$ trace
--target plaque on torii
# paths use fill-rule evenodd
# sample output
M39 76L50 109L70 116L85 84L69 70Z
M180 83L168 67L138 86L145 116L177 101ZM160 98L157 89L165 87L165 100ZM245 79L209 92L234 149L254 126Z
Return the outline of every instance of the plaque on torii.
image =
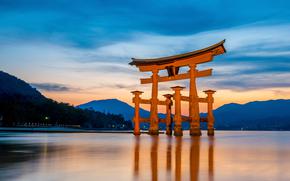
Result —
M182 121L189 121L190 125L190 135L195 136L201 136L200 123L202 121L206 121L208 125L208 135L214 135L214 119L212 107L213 101L213 95L215 91L211 90L204 91L207 95L206 99L198 97L196 82L196 78L210 76L212 75L212 69L202 70L197 70L197 65L200 64L212 61L215 56L222 54L226 52L224 45L225 40L206 48L182 54L172 56L150 59L140 59L132 58L132 60L129 64L137 67L142 72L152 72L152 76L149 78L141 78L141 84L152 84L152 90L151 99L141 99L140 95L144 92L138 91L133 91L134 96L133 101L135 104L135 114L133 119L134 125L134 135L140 135L140 128L139 126L140 122L150 122L149 134L154 135L159 134L159 129L158 122L166 122L166 134L172 134L172 122L174 123L174 136L182 136ZM165 101L158 100L158 82L174 81L179 80L183 80L188 78L190 82L189 87L189 96L181 96L181 90L185 87L176 86L172 88L174 94L168 94L164 95ZM150 104L150 118L140 118L139 111L140 104ZM199 105L200 102L208 103L208 111L207 118L200 118ZM189 117L185 117L181 115L181 101L185 101L189 102ZM158 119L158 105L166 105L166 119ZM171 115L171 107L173 102L170 98L174 98L175 112L173 122ZM167 70L168 76L159 76L158 73L161 70ZM187 67L190 69L185 73L180 73L179 70L182 67Z

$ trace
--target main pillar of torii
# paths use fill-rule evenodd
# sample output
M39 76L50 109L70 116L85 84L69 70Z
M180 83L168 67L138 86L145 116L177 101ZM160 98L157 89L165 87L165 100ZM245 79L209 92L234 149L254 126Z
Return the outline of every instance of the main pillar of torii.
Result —
M150 103L150 116L149 121L150 123L149 134L154 135L159 133L158 122L159 124L158 113L158 82L175 81L177 80L190 79L189 98L189 113L190 131L190 135L195 136L200 136L201 134L200 128L199 105L199 98L197 92L196 82L196 78L204 77L212 75L212 69L203 70L199 71L196 65L212 61L215 56L225 53L226 51L223 45L225 41L224 39L223 41L208 47L198 50L182 54L172 56L150 59L140 59L132 58L132 62L128 64L137 66L141 72L152 72L152 76L149 78L141 78L141 84L145 84L152 83L152 89ZM168 76L159 76L158 74L160 70L167 70ZM188 72L184 73L179 73L179 69L182 67L187 67L189 68Z

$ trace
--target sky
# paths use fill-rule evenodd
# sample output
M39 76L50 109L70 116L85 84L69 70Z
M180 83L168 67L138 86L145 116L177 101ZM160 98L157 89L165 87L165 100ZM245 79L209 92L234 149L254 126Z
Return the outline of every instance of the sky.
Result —
M198 83L199 97L205 97L203 90L210 89L217 90L215 97L215 108L227 103L245 103L250 101L276 99L290 99L290 1L282 0L241 0L237 1L227 0L179 1L175 0L148 0L144 1L128 0L76 0L72 1L66 0L0 0L0 70L7 72L24 80L39 90L46 96L55 100L76 105L93 100L116 98L131 104L132 98L130 91L135 90L144 91L143 98L150 98L151 85L141 85L139 79L150 76L150 74L138 72L137 68L128 65L132 57L139 58L152 58L172 55L186 52L206 47L225 39L226 54L215 57L214 61L198 66L199 70L213 67L213 76L199 79ZM181 94L188 95L188 81L160 82L159 89L159 98L162 99L162 94L171 93L170 87L178 85L187 87ZM187 105L183 104L183 112L187 114ZM201 105L201 110L205 112L205 105Z

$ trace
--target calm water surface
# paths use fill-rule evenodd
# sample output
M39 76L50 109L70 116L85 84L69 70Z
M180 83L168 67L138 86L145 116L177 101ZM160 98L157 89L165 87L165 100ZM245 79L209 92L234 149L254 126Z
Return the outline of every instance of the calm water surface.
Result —
M82 181L91 180L104 180L108 181L113 180L162 180L210 180L233 181L256 180L271 181L276 180L283 181L290 180L290 132L217 132L215 138L207 138L206 133L200 138L192 138L185 132L185 136L181 138L169 137L165 135L155 136L143 135L136 137L130 134L83 134L76 133L68 134L22 133L0 133L0 180L51 181L58 180L67 181L78 180Z

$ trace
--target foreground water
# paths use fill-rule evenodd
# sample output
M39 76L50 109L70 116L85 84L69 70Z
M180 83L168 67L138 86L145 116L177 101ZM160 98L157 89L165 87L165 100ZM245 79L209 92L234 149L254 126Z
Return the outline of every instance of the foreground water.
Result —
M215 138L208 138L205 134L200 138L190 138L186 132L182 138L168 137L164 135L152 137L144 134L137 138L130 134L66 133L67 134L25 133L0 133L0 180L28 180L26 181L39 180L43 181L50 180L78 180L82 181L89 180L127 180L213 180L229 181L260 180L267 181L280 180L290 180L290 132L217 132Z

